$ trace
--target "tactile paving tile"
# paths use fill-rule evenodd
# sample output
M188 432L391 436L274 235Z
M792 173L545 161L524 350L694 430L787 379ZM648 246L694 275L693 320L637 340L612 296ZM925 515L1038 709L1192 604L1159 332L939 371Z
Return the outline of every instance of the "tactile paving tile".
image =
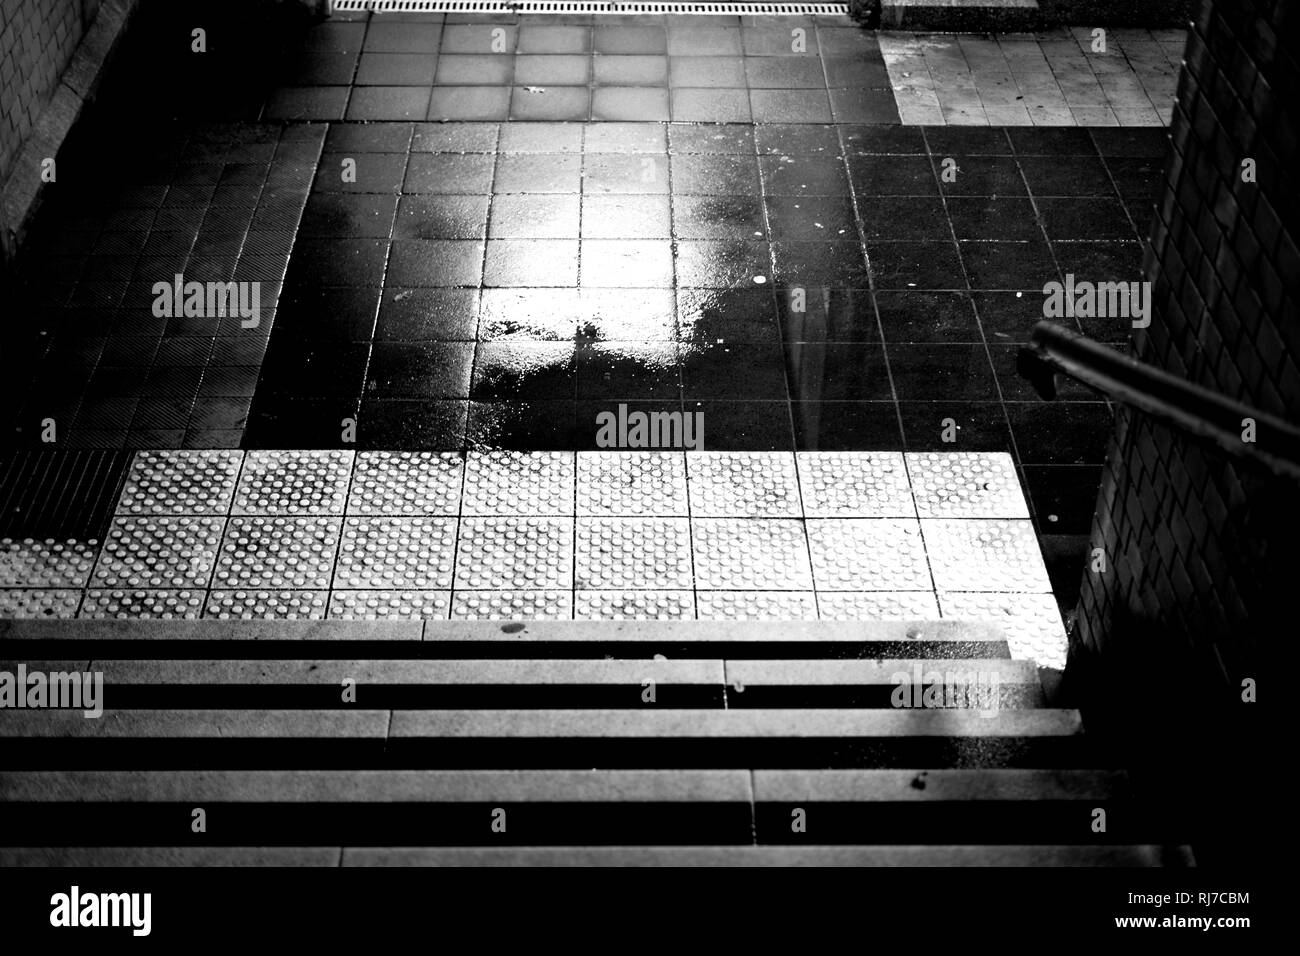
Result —
M818 591L930 591L933 587L919 524L915 519L817 519L807 521L809 543Z
M91 539L86 541L68 540L64 541L0 538L0 587L22 587L48 589L84 586L90 576L99 547L97 540Z
M242 451L141 451L136 454L118 503L117 513L137 515L223 515L229 512L243 457Z
M467 457L462 513L468 515L572 515L574 511L575 466L573 452L544 452L493 451L489 452L470 452Z
M69 619L75 616L82 597L81 590L61 589L0 589L0 619Z
M505 516L492 518L482 517L461 519L455 578L456 590L506 589L535 590L572 587L573 556L573 519Z
M652 591L620 590L577 591L574 600L574 617L578 620L604 620L615 621L636 620L693 620L695 616L694 592L686 590Z
M231 518L213 582L216 588L321 589L329 588L331 572L339 542L341 518L276 517Z
M938 615L938 606L933 591L913 591L909 592L822 592L817 595L821 619L835 621L902 620L934 620Z
M1011 457L1005 453L973 452L947 452L943 453L908 453L906 459L919 516L938 518L1029 518L1029 512Z
M589 589L679 589L692 587L691 535L688 518L592 518L578 520L575 565L575 587Z
M357 455L348 504L348 514L379 515L457 515L459 510L465 463L459 454L444 452L364 452Z
M901 452L800 452L796 455L804 513L808 517L915 517L916 513L903 456Z
M696 593L698 619L703 620L791 621L817 619L817 605L813 592L707 591L700 591Z
M1021 520L987 519L922 519L922 528L936 587L940 591L973 591L1050 592L1051 587L1030 521Z
M451 587L455 552L457 519L444 517L400 518L366 517L345 520L333 584L342 588L378 588L447 589Z
M235 589L231 590L214 590L210 593L203 617L210 619L237 620L319 620L324 618L330 592L324 590L254 589Z
M794 454L778 452L696 452L686 455L689 497L692 514L697 517L754 517L775 518L798 517L802 515Z
M447 620L450 602L450 593L446 591L396 590L334 590L330 596L328 616L334 619L367 620L421 620L426 619Z
M997 626L1005 633L1012 658L1036 661L1040 666L1065 669L1068 641L1056 599L1052 594L1021 594L958 592L941 592L939 599L944 618L988 622Z
M525 591L504 590L500 591L456 591L453 595L450 617L457 620L571 620L573 615L573 593L567 590Z
M233 515L338 515L343 513L354 454L349 451L249 451L246 456L234 500Z
M118 517L113 522L92 579L92 584L99 587L145 589L186 589L206 587L212 574L226 519L216 517L163 516L159 517Z
M681 452L665 451L628 451L624 452L577 452L577 514L596 516L663 516L688 515L685 454Z
M803 522L783 519L705 519L692 520L697 589L787 590L804 591L812 589L812 577Z
M87 591L78 617L84 619L196 619L201 616L207 592L198 588L177 590L163 589L128 590L124 589L91 589Z

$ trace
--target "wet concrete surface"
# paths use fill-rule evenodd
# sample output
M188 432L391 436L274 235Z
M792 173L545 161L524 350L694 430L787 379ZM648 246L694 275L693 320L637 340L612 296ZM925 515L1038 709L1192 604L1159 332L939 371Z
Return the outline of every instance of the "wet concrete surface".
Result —
M1015 350L1043 314L1043 285L1072 273L1096 281L1140 279L1141 241L1164 159L1163 130L900 127L875 39L847 23L807 23L804 49L790 49L794 19L679 24L669 17L605 21L335 22L314 26L280 11L258 32L209 7L210 54L190 55L188 18L148 7L95 121L72 152L5 297L24 321L8 324L5 446L35 446L48 419L68 446L417 449L586 449L595 447L598 414L614 409L703 412L707 447L720 450L999 450L1013 453L1041 533L1069 537L1086 532L1110 423L1107 406L1077 388L1053 405L1039 403L1014 373ZM254 329L229 316L156 317L152 285L180 273L188 280L259 282L262 314ZM1072 319L1083 332L1123 347L1128 319ZM478 48L503 35L503 53Z

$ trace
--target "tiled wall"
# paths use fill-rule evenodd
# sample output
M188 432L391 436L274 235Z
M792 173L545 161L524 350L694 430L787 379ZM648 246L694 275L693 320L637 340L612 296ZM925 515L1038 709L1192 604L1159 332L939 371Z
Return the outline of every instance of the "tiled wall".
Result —
M0 182L7 178L12 160L36 122L44 105L99 7L100 0L0 0L0 91Z
M1223 786L1242 783L1221 762L1250 753L1259 736L1241 722L1253 719L1252 705L1242 703L1243 679L1262 681L1260 652L1278 636L1267 622L1277 620L1295 547L1298 489L1124 408L1119 416L1100 495L1092 546L1104 550L1105 570L1090 569L1085 577L1071 667L1092 699L1107 702L1100 712L1121 722L1129 745L1141 748L1152 766L1167 758L1174 767L1190 747L1216 755L1210 765ZM1300 414L1300 314L1300 254L1289 224L1297 222L1297 194L1287 178L1300 156L1300 120L1282 100L1300 79L1295 53L1300 46L1300 13L1295 4L1247 0L1207 0L1189 42L1174 120L1165 194L1153 225L1146 269L1154 284L1154 322L1134 343L1139 359L1293 422ZM1257 182L1243 182L1242 161L1256 160Z

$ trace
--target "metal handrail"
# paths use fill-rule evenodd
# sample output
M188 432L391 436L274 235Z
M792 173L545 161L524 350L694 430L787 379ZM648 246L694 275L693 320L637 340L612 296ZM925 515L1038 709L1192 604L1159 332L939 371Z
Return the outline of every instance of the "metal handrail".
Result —
M1061 373L1108 397L1217 445L1232 457L1256 460L1275 475L1300 481L1300 427L1127 356L1056 323L1041 320L1032 331L1029 344L1021 348L1017 358L1017 370L1045 400L1056 398L1055 374ZM1255 422L1255 442L1243 441L1246 418Z

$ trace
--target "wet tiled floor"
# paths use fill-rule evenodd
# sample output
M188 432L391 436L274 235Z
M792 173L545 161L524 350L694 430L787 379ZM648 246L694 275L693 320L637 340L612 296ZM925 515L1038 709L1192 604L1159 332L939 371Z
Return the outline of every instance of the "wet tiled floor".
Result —
M1010 126L1169 126L1186 32L1182 30L1109 29L1078 27L1039 34L965 35L882 33L879 40L903 123Z
M381 17L322 25L309 33L301 55L267 104L266 119L392 121L665 121L739 123L897 123L898 113L875 37L842 17L569 16L527 17L481 15L469 17Z
M860 619L993 618L1006 628L1020 655L1062 667L1065 637L1012 461L1007 454L819 452L474 452L208 451L137 451L105 541L0 541L0 616L37 617L303 618Z
M150 50L76 162L60 160L60 180L5 297L23 319L8 326L4 362L6 447L54 447L573 451L596 448L596 415L617 409L702 413L704 448L734 451L1008 451L1041 535L1086 533L1110 422L1106 405L1078 388L1044 405L1014 372L1015 350L1043 314L1043 284L1073 275L1094 281L1140 279L1141 240L1163 169L1163 129L1027 129L985 109L986 129L901 125L877 38L843 20L472 18L362 19L283 33L252 31L208 9L215 60L189 58L186 17L132 31ZM262 316L253 328L231 316L155 317L149 292L179 272L188 280L258 282ZM961 38L966 66L980 67L992 42L1016 78L1041 69L1008 38ZM1123 348L1128 319L1072 319L1083 332ZM1140 68L1139 38L1115 35L1113 47ZM1050 42L1034 42L1051 69ZM1172 37L1151 37L1170 56Z

